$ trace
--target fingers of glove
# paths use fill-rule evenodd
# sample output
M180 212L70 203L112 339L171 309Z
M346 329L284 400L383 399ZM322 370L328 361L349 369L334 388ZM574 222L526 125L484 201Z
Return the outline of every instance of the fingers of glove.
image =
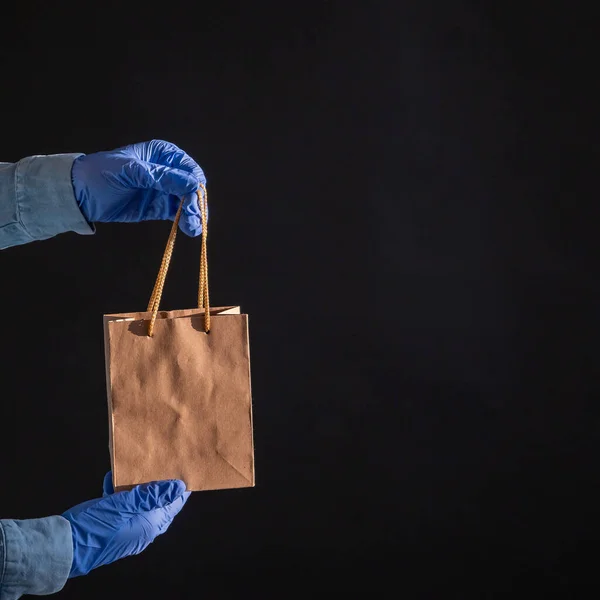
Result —
M169 525L174 519L181 511L191 495L191 492L185 491L182 495L169 505L163 509L165 518Z
M112 471L106 472L103 482L103 497L111 495L115 493L112 481Z
M152 140L131 144L121 149L125 152L125 153L136 157L143 161L152 162L160 162L158 159L165 153L171 153L181 150L174 144L161 140Z
M172 166L189 172L193 174L201 184L206 185L206 178L204 172L195 160L191 158L188 154L180 150L180 151L173 154L172 159Z
M155 482L138 486L129 491L117 493L104 499L103 502L112 501L115 510L119 511L119 513L132 515L154 510L169 505L184 494L185 490L185 484L179 480L166 480L168 481Z
M183 170L160 165L153 163L133 160L126 163L116 177L124 187L129 188L153 189L159 192L180 196L193 192L198 188L198 181L195 176Z
M179 512L180 512L191 494L191 492L186 492L165 507L144 514L143 517L152 527L152 531L151 540L165 532Z
M179 226L183 233L191 237L199 236L202 232L202 221L199 207L197 194L195 193L187 194L183 197L183 208Z
M183 170L193 174L199 182L205 184L206 180L203 172L199 165L185 152L173 143L162 140L151 140L151 141L134 144L127 147L125 151L144 161L162 165Z
M164 194L160 194L153 197L147 205L142 210L143 215L139 220L174 220L182 200L179 196ZM183 196L183 207L179 226L181 231L185 234L191 237L199 236L202 232L202 220L198 203L197 194L194 192Z
M170 194L157 194L150 192L151 196L141 210L140 220L174 220L179 206L182 199L178 196Z
M195 216L182 216L179 225L181 231L186 235L190 237L196 237L200 236L202 232L202 228L201 219Z
M173 156L179 153L183 153L183 151L173 143L156 139L148 141L131 144L125 147L118 149L125 154L136 158L143 161L161 164L168 166L178 166L173 163Z
M174 220L182 200L179 196L168 194L159 194L151 197L146 205L141 208L141 213L140 220ZM200 234L202 230L196 192L182 196L184 201L180 223L180 228L184 233L193 237Z

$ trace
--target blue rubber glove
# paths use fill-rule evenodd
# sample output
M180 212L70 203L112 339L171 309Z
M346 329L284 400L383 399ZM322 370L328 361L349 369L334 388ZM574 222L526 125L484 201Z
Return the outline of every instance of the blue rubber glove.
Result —
M74 161L72 169L72 180L75 196L82 212L89 222L138 222L148 220L173 220L183 197L184 203L179 228L186 234L193 237L201 234L201 216L196 193L200 184L206 184L204 173L197 163L183 151L173 144L158 139L149 142L139 143L114 150L81 156Z
M71 524L73 540L73 560L70 578L87 574L93 569L108 564L125 557L141 553L158 536L165 532L175 517L180 511L190 495L183 481L171 480L151 483L137 486L130 491L114 493L110 471L105 477L103 486L104 490L103 497L83 503L67 511L63 515Z

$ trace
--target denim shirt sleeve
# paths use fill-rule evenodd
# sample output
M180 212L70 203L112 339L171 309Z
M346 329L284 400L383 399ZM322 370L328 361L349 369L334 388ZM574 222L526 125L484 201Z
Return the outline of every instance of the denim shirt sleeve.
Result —
M82 154L59 154L53 155L27 157L15 163L0 163L0 249L37 240L43 240L64 232L72 231L82 234L92 234L94 230L81 213L74 194L71 177L72 162Z
M67 520L59 516L46 517L48 518L25 520L0 520L0 600L16 600L25 594L46 595L60 591L64 586L69 576L72 564L73 548L71 526Z

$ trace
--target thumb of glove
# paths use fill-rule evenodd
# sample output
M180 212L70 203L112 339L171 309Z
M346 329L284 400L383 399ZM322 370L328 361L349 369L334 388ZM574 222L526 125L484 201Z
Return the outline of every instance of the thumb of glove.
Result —
M112 482L112 471L106 472L103 482L103 497L105 497L114 494L115 492Z

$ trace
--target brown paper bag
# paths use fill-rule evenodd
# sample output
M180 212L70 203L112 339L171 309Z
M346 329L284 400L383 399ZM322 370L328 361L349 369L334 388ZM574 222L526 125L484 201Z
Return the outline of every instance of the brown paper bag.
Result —
M190 491L248 487L254 486L254 468L248 324L248 316L240 313L239 307L208 308L208 274L206 256L206 193L203 199L198 195L203 214L202 254L199 299L200 308L167 312L157 311L176 235L181 206L175 220L147 312L104 315L104 328L109 414L109 440L114 488L119 491L144 482L176 478L183 480Z

